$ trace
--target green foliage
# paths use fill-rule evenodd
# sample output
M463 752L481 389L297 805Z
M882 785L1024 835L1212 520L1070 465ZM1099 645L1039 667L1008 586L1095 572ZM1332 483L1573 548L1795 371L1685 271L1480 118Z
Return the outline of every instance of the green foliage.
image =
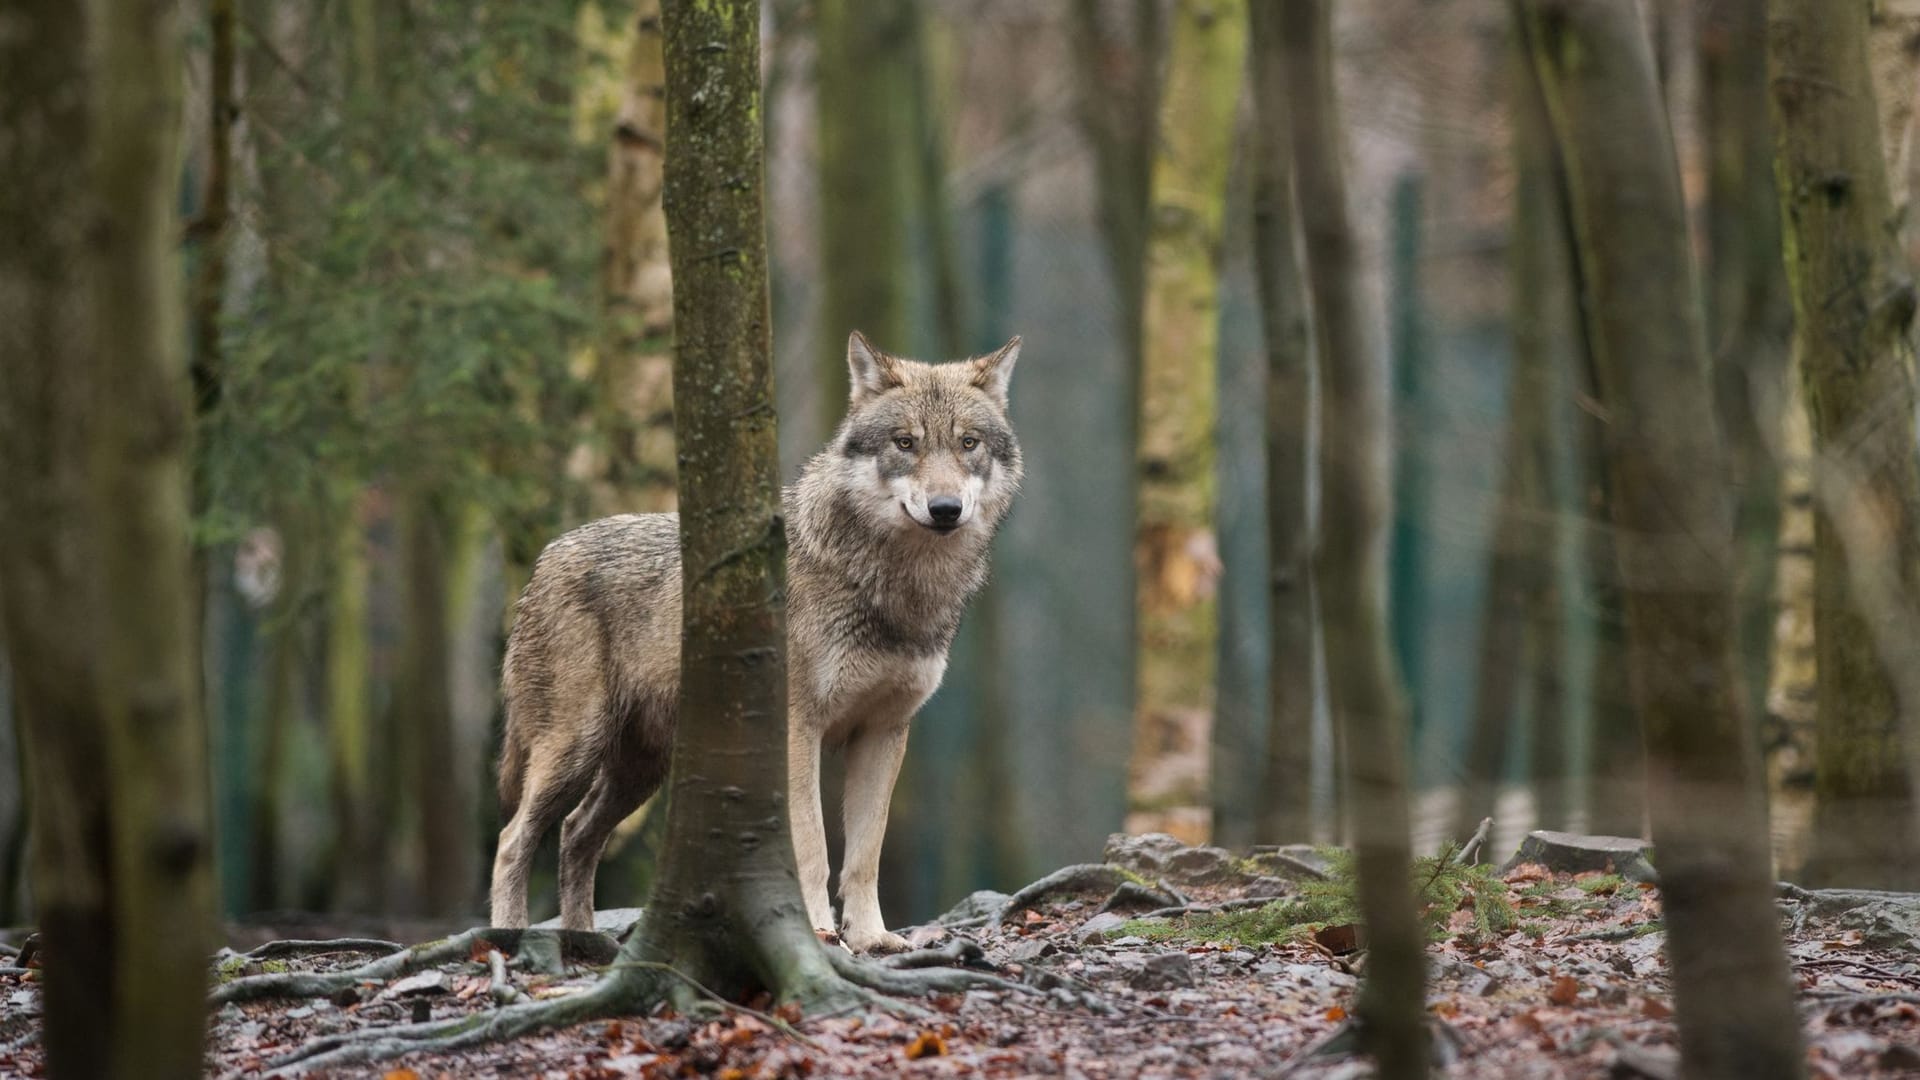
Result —
M418 485L478 504L507 524L556 522L566 496L562 466L586 395L568 360L592 335L599 229L590 193L605 164L600 149L572 142L567 121L576 56L571 30L577 0L468 3L416 0L407 4L323 5L278 41L249 41L246 113L255 130L256 169L239 188L236 274L223 335L224 396L203 432L202 463L215 501L202 535L223 539L263 521L340 515L354 492L373 484ZM371 38L373 71L352 45Z
M1303 881L1296 896L1276 900L1258 909L1198 914L1178 920L1135 920L1121 926L1120 934L1135 934L1153 940L1177 939L1250 945L1298 940L1324 926L1358 923L1357 876L1351 852L1330 848L1318 852L1328 864L1327 879ZM1440 941L1449 935L1451 916L1457 910L1470 910L1474 917L1466 935L1483 939L1513 930L1519 924L1508 888L1490 866L1462 866L1453 864L1453 848L1415 861L1412 874L1429 940Z

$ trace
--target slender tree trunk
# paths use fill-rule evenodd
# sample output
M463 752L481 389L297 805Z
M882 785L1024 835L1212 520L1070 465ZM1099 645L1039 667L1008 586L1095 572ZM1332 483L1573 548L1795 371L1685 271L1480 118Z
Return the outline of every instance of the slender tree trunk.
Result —
M1206 761L1215 687L1217 612L1213 593L1220 569L1214 527L1214 446L1220 241L1235 111L1240 90L1246 33L1245 6L1237 0L1183 0L1176 5L1152 187L1152 233L1148 244L1138 422L1136 536L1136 707L1131 788L1135 809L1204 803L1207 789Z
M30 858L34 909L52 961L45 970L43 1043L53 1076L108 1076L119 1014L111 867L107 719L100 699L96 585L88 549L88 456L94 422L88 391L95 325L83 252L96 215L89 191L88 149L95 132L90 105L88 21L65 0L9 5L10 32L0 37L0 179L7 194L0 205L0 345L0 519L0 607L30 787Z
M1769 55L1787 261L1814 441L1818 755L1813 849L1805 869L1809 882L1907 889L1920 886L1920 833L1909 772L1908 739L1920 735L1920 701L1902 698L1899 681L1920 663L1913 641L1873 609L1890 594L1909 607L1920 599L1920 464L1915 458L1913 314L1915 290L1898 243L1869 61L1868 5L1773 0L1768 10ZM1870 521L1878 550L1848 550L1848 516Z
M664 67L658 0L641 0L621 86L621 101L608 152L607 227L601 285L605 327L595 376L599 437L605 440L604 465L593 479L592 514L668 511L675 507L672 414L672 279L661 198L665 141Z
M887 349L905 349L908 336L907 218L910 199L912 14L906 0L820 0L815 9L822 292L820 327L823 343L817 379L819 414L816 419L821 441L838 425L848 393L845 341L850 330L858 329Z
M1607 0L1525 0L1523 21L1566 169L1591 349L1607 420L1609 477L1616 550L1629 628L1628 672L1650 752L1650 798L1680 1030L1683 1070L1693 1077L1792 1077L1803 1071L1799 1031L1772 897L1756 754L1735 681L1733 547L1718 434L1677 162L1640 8Z
M470 788L454 766L459 758L451 691L450 657L455 645L449 624L452 608L447 586L453 561L451 516L441 499L422 491L410 493L401 515L399 534L404 635L395 690L395 723L413 734L408 773L399 777L418 813L419 877L413 889L427 915L456 915L470 909L476 882L476 822L468 796Z
M624 961L667 962L727 997L762 986L782 999L816 999L838 984L807 920L796 880L786 807L785 553L773 397L763 198L757 3L670 0L664 5L669 129L665 192L674 276L676 433L682 453L678 487L682 514L683 633L680 714L703 719L683 727L674 741L666 848L648 905L649 916L623 952ZM652 969L628 968L635 986L660 984Z
M1813 508L1811 422L1797 378L1786 389L1779 458L1781 515L1775 576L1778 616L1772 637L1763 734L1776 871L1784 879L1801 881L1813 836L1818 722L1817 654L1815 636L1815 524ZM1797 356L1787 366L1796 374L1803 367Z
M1425 959L1409 881L1409 825L1404 765L1405 709L1389 643L1385 589L1390 447L1385 379L1370 341L1345 177L1345 148L1335 92L1330 4L1324 0L1284 0L1279 15L1287 46L1292 140L1318 355L1324 431L1328 433L1319 449L1322 528L1314 568L1332 714L1347 743L1348 800L1357 854L1359 905L1370 939L1370 960L1357 1011L1366 1026L1366 1044L1384 1078L1425 1077L1428 1063L1423 982Z
M1127 0L1129 31L1116 35L1103 14L1111 5L1098 0L1073 0L1071 41L1079 125L1092 150L1096 177L1096 213L1109 270L1113 277L1122 336L1130 366L1137 374L1143 343L1140 313L1146 284L1150 194L1160 97L1160 65L1166 34L1162 0Z
M185 1077L202 1075L207 973L214 905L206 733L201 706L191 552L188 453L192 417L182 321L175 200L180 146L182 40L175 4L105 4L89 9L98 75L92 166L99 204L89 251L97 328L93 410L98 419L90 463L102 606L97 648L109 738L108 771L113 807L112 889L120 1021L114 1036L114 1068L122 1076Z
M1250 60L1255 98L1253 212L1255 266L1267 360L1266 434L1269 601L1269 691L1265 757L1261 766L1254 839L1264 843L1311 842L1312 731L1317 675L1312 564L1314 543L1308 471L1312 465L1313 347L1306 284L1302 273L1286 72L1286 42L1273 4L1250 5Z
M1387 588L1391 647L1406 693L1407 724L1412 745L1420 745L1425 709L1425 634L1427 618L1426 526L1429 480L1426 407L1427 351L1422 283L1423 178L1409 171L1396 178L1391 198L1388 286L1390 366L1389 437L1393 443Z
M1868 61L1878 113L1879 140L1890 180L1889 195L1894 221L1907 225L1906 213L1911 193L1906 181L1913 156L1913 121L1916 93L1920 91L1920 4L1912 0L1867 0L1870 13Z
M264 706L261 712L262 744L251 764L248 796L252 807L248 845L247 902L253 911L267 911L281 907L281 813L287 790L289 741L300 718L303 683L301 602L307 579L304 568L311 554L300 535L282 521L279 582L264 635L268 655Z
M331 529L326 605L327 617L324 658L326 677L326 726L332 802L331 822L334 832L331 849L333 904L365 909L378 902L377 873L368 866L370 834L378 818L372 772L374 758L371 689L371 614L369 610L370 567L359 499L350 497L337 507Z

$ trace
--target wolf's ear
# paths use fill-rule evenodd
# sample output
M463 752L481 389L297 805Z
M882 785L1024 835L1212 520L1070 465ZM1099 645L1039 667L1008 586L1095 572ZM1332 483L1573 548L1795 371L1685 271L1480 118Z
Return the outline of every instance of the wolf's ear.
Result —
M857 403L904 384L896 359L880 351L859 331L855 329L850 336L848 344L848 360L852 403Z
M1010 378L1021 349L1022 339L1016 335L1006 344L992 353L975 359L971 362L974 369L971 381L973 385L983 390L1003 408L1007 405Z

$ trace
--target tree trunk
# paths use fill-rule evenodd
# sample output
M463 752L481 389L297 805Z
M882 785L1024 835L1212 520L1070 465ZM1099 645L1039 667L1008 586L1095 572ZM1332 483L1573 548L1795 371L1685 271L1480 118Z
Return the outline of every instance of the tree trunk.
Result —
M1322 430L1329 434L1319 447L1322 530L1314 565L1332 714L1347 743L1348 791L1357 857L1359 905L1370 938L1370 960L1357 1011L1383 1078L1425 1077L1428 1063L1423 984L1425 958L1409 880L1409 825L1404 766L1404 706L1386 627L1385 565L1390 449L1385 379L1369 337L1345 175L1345 149L1335 93L1331 14L1328 0L1286 0L1278 13L1287 45L1292 141L1322 390Z
M679 715L702 719L679 729L672 751L667 842L642 929L623 950L623 961L666 962L727 998L762 987L784 1000L815 999L838 983L807 919L797 885L786 807L785 552L773 394L763 199L757 3L668 0L664 7L669 133L665 191L674 279L676 433L681 450L683 622ZM654 969L627 968L635 987L661 984Z
M838 425L848 394L845 341L856 328L886 348L903 349L908 337L907 219L910 196L912 15L907 0L820 0L815 9L822 298L819 323L823 344L816 382L819 442Z
M1261 762L1254 839L1263 843L1311 842L1312 733L1317 675L1312 564L1313 555L1309 471L1312 464L1313 348L1306 285L1302 274L1286 73L1286 42L1273 5L1257 2L1249 7L1255 118L1252 204L1255 266L1267 360L1266 435L1269 604L1269 692L1265 759Z
M1214 447L1220 242L1227 178L1246 39L1245 5L1238 0L1182 0L1175 8L1159 139L1152 180L1151 238L1148 242L1138 414L1136 537L1136 703L1131 792L1134 810L1204 803L1216 664L1217 613L1214 591L1220 568L1214 529Z
M326 726L332 802L331 897L333 905L368 911L379 902L378 868L370 866L370 836L378 820L373 779L374 739L371 696L371 614L369 608L370 568L359 498L350 497L335 508L329 556L324 664L326 675Z
M1420 745L1425 709L1425 638L1428 596L1426 550L1427 493L1431 484L1428 460L1426 394L1428 356L1422 290L1423 178L1407 171L1394 181L1390 205L1388 291L1391 385L1388 412L1388 436L1393 445L1391 481L1387 592L1390 644L1404 687L1410 745Z
M1786 389L1779 458L1781 515L1775 576L1778 616L1772 637L1763 736L1776 873L1786 880L1801 881L1813 836L1818 718L1818 681L1815 630L1815 524L1813 507L1811 422L1798 380L1790 380ZM1788 363L1796 374L1802 366L1796 356Z
M0 159L7 184L5 255L0 258L0 447L8 477L0 569L7 641L32 758L36 903L50 954L44 1035L51 1070L59 1076L199 1076L214 892L205 740L194 661L186 457L191 413L181 317L174 196L179 145L181 42L175 5L100 5L75 12L66 5L15 5L0 62Z
M1813 434L1818 745L1813 851L1805 868L1808 882L1902 889L1920 887L1920 837L1908 767L1908 737L1920 734L1920 703L1899 693L1899 683L1920 661L1901 626L1874 611L1888 597L1910 608L1920 596L1920 467L1915 458L1913 317L1914 291L1898 241L1874 98L1866 5L1774 0L1769 9L1768 38L1787 262ZM1846 541L1852 517L1869 523L1875 547L1851 551Z
M1140 313L1145 289L1151 182L1160 98L1160 65L1166 31L1162 0L1129 0L1131 20L1127 34L1115 34L1106 22L1102 0L1074 0L1072 11L1072 59L1079 126L1092 151L1096 181L1096 214L1114 291L1129 368L1137 375L1143 344Z
M607 227L601 286L605 325L595 374L599 437L605 440L604 463L592 479L591 515L674 510L675 449L672 426L672 280L661 197L665 140L664 65L658 0L640 2L621 86L621 100L608 151Z
M1606 419L1615 552L1626 603L1629 677L1648 745L1653 838L1658 847L1684 1073L1701 1078L1799 1076L1804 1063L1769 875L1756 755L1736 685L1733 554L1723 452L1719 443L1678 166L1640 8L1607 0L1525 0L1523 22L1566 170L1589 340Z
M1890 180L1889 191L1893 220L1904 224L1911 192L1907 183L1912 157L1912 132L1916 91L1920 91L1920 3L1915 0L1868 0L1871 17L1867 49L1874 96L1878 109L1879 141Z
M447 587L454 560L451 514L440 499L423 491L409 492L399 525L399 558L404 606L400 669L396 678L394 722L412 735L411 774L399 778L417 812L418 874L413 890L427 915L450 916L470 910L477 878L475 837L477 831L468 782L456 766L459 758L451 692L450 656L455 646L449 625L452 608Z
M80 1077L109 1076L119 1017L111 865L107 719L97 691L103 660L95 653L99 617L87 532L92 414L87 378L93 361L94 320L85 259L95 211L89 190L88 150L94 134L90 105L88 21L65 0L9 5L10 33L0 36L0 179L8 195L0 204L0 344L0 519L0 603L27 773L35 779L28 792L33 906L52 961L45 970L43 1043L52 1075Z

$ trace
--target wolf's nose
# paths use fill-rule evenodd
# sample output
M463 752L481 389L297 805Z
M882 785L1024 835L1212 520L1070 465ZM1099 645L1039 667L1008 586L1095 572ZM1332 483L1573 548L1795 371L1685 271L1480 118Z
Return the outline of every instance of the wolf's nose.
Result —
M958 497L948 496L940 496L930 500L928 506L929 513L934 523L939 526L950 527L958 524L963 508L962 502Z

